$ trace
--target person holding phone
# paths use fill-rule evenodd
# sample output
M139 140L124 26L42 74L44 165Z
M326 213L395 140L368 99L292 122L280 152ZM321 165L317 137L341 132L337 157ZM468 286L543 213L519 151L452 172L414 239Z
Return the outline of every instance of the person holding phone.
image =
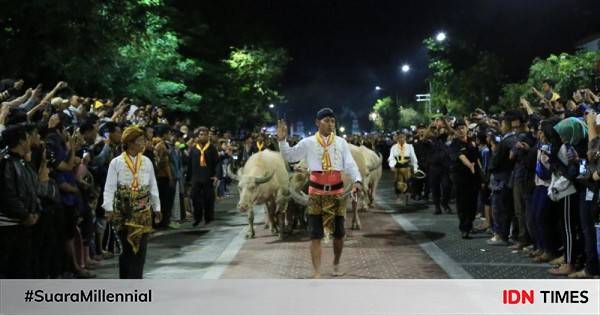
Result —
M559 202L562 204L562 212L563 218L562 222L563 232L564 256L564 263L558 267L547 270L549 273L555 275L568 275L576 272L575 267L575 258L580 254L583 247L579 217L580 207L585 203L586 193L585 186L576 180L579 175L580 164L579 163L581 157L585 157L587 144L588 130L587 125L578 119L573 117L569 117L561 121L553 127L560 137L562 145L558 153L558 162L555 164L556 168L555 172L556 176L562 176L569 180L576 188L577 193L563 197Z

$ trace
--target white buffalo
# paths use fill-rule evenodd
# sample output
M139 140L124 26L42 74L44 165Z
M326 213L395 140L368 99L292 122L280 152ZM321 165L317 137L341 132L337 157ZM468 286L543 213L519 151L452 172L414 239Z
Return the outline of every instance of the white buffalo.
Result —
M367 188L366 192L368 200L368 207L372 207L374 203L375 194L378 187L379 182L382 176L382 165L383 157L378 153L370 149L365 146L360 146L360 149L363 154L369 174L367 179L365 181Z
M229 175L232 179L238 181L238 186L240 194L240 200L238 206L241 212L248 212L248 229L247 238L251 238L255 237L253 205L266 205L268 223L273 233L279 233L279 237L283 237L285 217L289 195L288 191L289 181L286 165L280 153L268 150L264 150L251 156L242 168L239 169L237 175Z

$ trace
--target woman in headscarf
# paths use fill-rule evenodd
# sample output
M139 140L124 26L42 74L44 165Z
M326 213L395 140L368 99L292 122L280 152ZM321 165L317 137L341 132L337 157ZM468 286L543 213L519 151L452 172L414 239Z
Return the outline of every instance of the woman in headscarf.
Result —
M587 125L578 119L573 117L565 118L553 127L558 134L561 140L562 144L557 154L558 159L553 162L553 171L556 176L562 176L569 180L575 187L576 193L563 197L559 202L562 206L563 221L562 222L563 232L564 262L558 267L550 269L547 271L554 275L568 275L575 272L575 259L581 251L582 246L581 242L579 222L579 210L580 200L585 201L586 195L586 187L576 180L580 173L580 157L585 158L587 149Z

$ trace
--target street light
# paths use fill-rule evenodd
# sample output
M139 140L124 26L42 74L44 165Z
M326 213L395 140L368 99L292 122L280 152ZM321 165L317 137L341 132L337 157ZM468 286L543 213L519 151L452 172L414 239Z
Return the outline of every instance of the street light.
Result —
M402 65L401 69L403 73L406 73L410 71L410 66L411 65L406 64Z
M270 108L272 109L276 106L274 104L270 104L269 107Z
M383 89L379 86L375 86L375 90L378 91L382 90Z
M445 32L439 32L436 36L436 40L439 42L443 42L446 38L446 36Z
M341 126L339 129L341 133L344 133L345 131L345 127Z
M378 120L377 119L378 115L376 114L378 113L374 112L370 114L370 117L372 121Z

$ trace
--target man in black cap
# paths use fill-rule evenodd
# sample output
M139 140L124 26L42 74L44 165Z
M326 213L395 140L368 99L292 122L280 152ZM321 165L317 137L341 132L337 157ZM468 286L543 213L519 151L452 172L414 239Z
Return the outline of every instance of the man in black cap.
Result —
M348 143L342 138L335 135L335 114L330 108L323 108L317 113L315 123L319 130L315 135L302 140L292 148L286 140L288 133L286 123L282 120L278 121L277 136L282 157L289 162L297 162L304 159L307 163L308 167L311 172L309 183L308 223L311 242L311 254L315 278L320 278L321 252L321 239L327 235L333 234L334 260L333 264L334 270L333 276L341 276L339 265L343 247L343 239L345 234L344 225L344 220L346 212L346 200L342 196L344 189L341 172L343 172L353 181L352 194L357 194L360 190L362 180L356 164L351 154Z

